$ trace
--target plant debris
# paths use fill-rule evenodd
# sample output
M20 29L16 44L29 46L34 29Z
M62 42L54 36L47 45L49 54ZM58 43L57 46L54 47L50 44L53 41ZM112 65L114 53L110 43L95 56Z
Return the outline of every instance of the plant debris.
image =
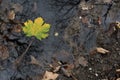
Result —
M96 48L96 49L98 53L105 54L111 52L103 48L99 47Z
M36 65L40 66L40 64L38 60L36 59L35 58L35 57L31 55L30 58L31 56L31 60L30 64Z
M85 58L81 56L80 58L79 56L78 62L79 64L85 67L86 66L88 66L88 62Z
M12 10L8 12L8 19L13 20L15 19L15 14L14 10Z
M0 59L3 60L7 59L9 57L9 53L8 48L4 45L0 45Z
M59 75L59 74L47 71L46 71L44 75L42 80L56 80L56 79Z

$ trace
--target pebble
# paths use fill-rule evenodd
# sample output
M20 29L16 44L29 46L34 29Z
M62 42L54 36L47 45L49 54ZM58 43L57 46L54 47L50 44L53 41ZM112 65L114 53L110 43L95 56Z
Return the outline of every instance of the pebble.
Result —
M98 76L97 72L96 74L95 72L95 76Z
M55 32L54 36L58 36L60 34L57 32Z
M81 15L80 17L79 15L79 19L82 19Z
M90 72L92 69L93 68L89 68Z

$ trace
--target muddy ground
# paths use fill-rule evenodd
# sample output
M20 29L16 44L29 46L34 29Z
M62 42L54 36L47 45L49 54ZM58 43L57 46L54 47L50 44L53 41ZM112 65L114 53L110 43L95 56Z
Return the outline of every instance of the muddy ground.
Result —
M118 0L61 0L0 0L0 80L120 80L120 29L118 26L118 22L120 25L120 1ZM49 33L49 37L40 41L36 39L34 41L20 63L16 65L16 61L22 54L28 46L31 39L30 37L26 37L21 28L22 28L24 22L30 19L33 20L38 17L42 17L47 23L51 24L51 28ZM56 77L45 77L46 71L59 75Z

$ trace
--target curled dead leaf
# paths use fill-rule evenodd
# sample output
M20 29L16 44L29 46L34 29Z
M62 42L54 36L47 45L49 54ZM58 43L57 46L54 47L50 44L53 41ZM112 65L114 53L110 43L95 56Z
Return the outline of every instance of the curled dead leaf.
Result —
M60 70L61 66L61 62L60 62L56 60L55 59L51 65L50 63L50 66L53 70L53 72L56 72Z
M59 75L59 74L47 71L46 71L44 75L42 80L56 80L56 79Z
M105 54L110 52L110 51L100 47L97 47L96 49L98 53Z
M64 65L63 65L61 69L64 75L68 77L72 76L72 71L74 67L74 64L66 64Z
M94 54L98 53L103 54L109 53L110 51L100 47L95 47L97 48L93 48L90 52L90 54Z

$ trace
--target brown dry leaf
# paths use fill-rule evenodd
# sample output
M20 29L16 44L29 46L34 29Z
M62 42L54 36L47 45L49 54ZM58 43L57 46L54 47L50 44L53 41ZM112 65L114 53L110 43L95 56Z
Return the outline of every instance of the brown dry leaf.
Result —
M120 80L120 78L115 79L118 80Z
M35 57L31 55L30 58L31 56L31 60L30 64L39 65L40 67L40 65L39 61L35 59Z
M12 10L8 12L8 19L13 20L15 19L15 14L14 10Z
M111 52L103 48L99 47L96 48L96 49L98 53L105 54Z
M51 62L50 66L53 70L53 72L56 72L60 70L61 66L62 63L59 61L53 58L52 63Z
M61 63L59 62L55 62L51 64L50 63L50 67L54 70L52 71L55 72L59 71L61 67Z
M116 23L110 23L110 25L107 31L107 35L110 36L116 31L116 27L115 29Z
M116 72L120 73L120 69L117 69Z
M0 59L3 60L7 59L9 56L8 48L6 46L2 45L0 45Z
M23 25L19 24L17 25L15 25L12 30L14 32L18 33L22 31L22 27L21 26Z
M47 71L46 71L44 75L42 80L56 80L56 79L59 75L59 74Z
M61 69L63 72L65 76L70 77L72 75L72 71L74 67L74 64L65 64L67 65L63 65L63 67Z
M55 67L56 68L52 71L55 72L56 72L60 70L61 66L59 66Z
M66 70L65 68L61 68L62 71L65 76L70 77L72 75L71 70Z
M78 62L79 64L85 67L86 66L88 66L88 62L85 58L81 56L80 58L79 56Z

